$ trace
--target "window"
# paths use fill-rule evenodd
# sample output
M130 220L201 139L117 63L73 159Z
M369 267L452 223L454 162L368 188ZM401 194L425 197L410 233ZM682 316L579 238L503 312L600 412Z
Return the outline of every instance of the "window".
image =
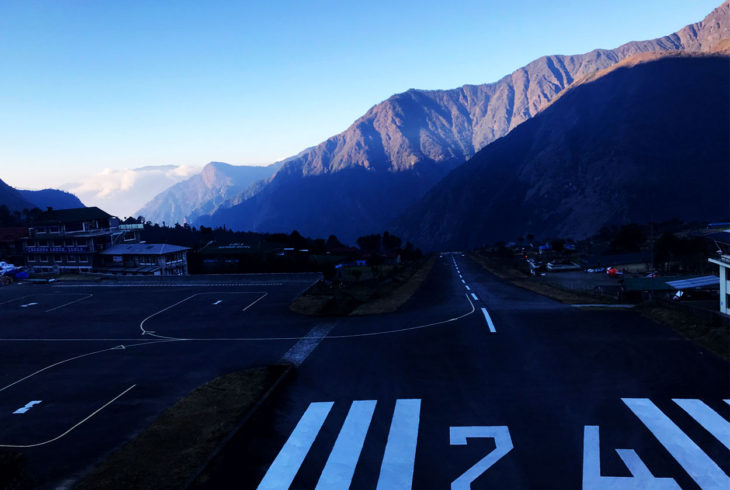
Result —
M84 255L80 255L79 258L79 262L82 263L88 263L88 256Z
M48 255L43 254L43 255L38 256L41 257L38 259L42 262L48 262Z
M55 255L54 258L54 263L61 263L63 260L62 256L60 255Z
M75 263L77 260L77 256L75 255L69 255L67 259L69 263Z
M36 255L29 255L28 258L28 262L35 262L36 260Z

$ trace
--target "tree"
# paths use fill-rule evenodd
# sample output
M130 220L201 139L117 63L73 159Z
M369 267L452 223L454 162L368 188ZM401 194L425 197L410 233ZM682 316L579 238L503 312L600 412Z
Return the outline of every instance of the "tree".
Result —
M372 234L359 237L356 242L359 247L363 252L372 253L378 253L381 249L381 234Z
M641 226L637 224L629 224L621 227L611 242L611 247L614 251L625 252L635 252L639 251L646 238L645 234Z
M382 243L383 249L387 252L391 252L400 249L402 241L399 237L390 234L389 232L385 231L382 238Z

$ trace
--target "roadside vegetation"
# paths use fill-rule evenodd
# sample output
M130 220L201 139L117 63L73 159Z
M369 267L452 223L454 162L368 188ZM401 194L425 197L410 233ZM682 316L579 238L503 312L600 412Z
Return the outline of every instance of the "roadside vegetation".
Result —
M730 320L717 312L719 302L717 286L683 291L680 295L664 281L717 274L717 268L706 259L717 254L713 240L706 238L717 231L703 224L674 221L647 225L632 224L603 228L598 235L579 242L560 238L536 239L532 234L508 243L502 242L470 252L470 257L491 273L518 286L567 304L609 305L619 303L633 304L636 312L658 323L671 328L687 338L726 359L730 359Z
M146 429L96 467L89 475L73 487L78 490L102 488L109 489L172 489L183 488L205 464L211 455L246 418L265 394L287 370L287 366L276 365L249 369L221 376L199 387L165 411Z

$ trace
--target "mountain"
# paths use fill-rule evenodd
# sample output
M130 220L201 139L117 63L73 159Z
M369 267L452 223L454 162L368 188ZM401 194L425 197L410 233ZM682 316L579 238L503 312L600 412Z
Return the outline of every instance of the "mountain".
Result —
M412 90L396 95L373 107L344 132L329 139L286 163L265 185L259 186L256 192L232 201L241 201L228 209L222 206L210 216L202 216L197 221L202 224L219 225L254 231L288 231L294 228L307 235L324 236L333 233L348 241L363 233L378 231L412 204L445 175L487 145L538 113L576 80L582 80L635 54L671 50L707 51L730 37L730 2L726 1L701 22L689 25L674 34L653 40L627 43L613 50L595 50L582 55L542 57L496 82L482 85L468 85L452 90Z
M282 164L274 164L266 166L235 166L220 162L209 162L200 173L174 185L156 196L136 213L135 216L143 216L148 220L159 223L165 222L169 224L191 222L199 216L212 213L218 206L235 197L256 182L269 178L277 171Z
M106 169L95 174L90 175L79 181L62 185L62 189L73 193L90 206L96 206L118 217L137 216L133 213L155 196L171 186L188 178L192 175L199 172L200 168L181 165L148 165L136 168L114 169Z
M57 209L68 209L85 207L78 197L71 193L55 189L45 189L41 190L19 190L20 195L26 200L32 203L37 207L44 210L50 207Z
M512 240L530 233L539 237L564 237L583 238L598 232L603 225L633 222L642 223L679 218L687 221L727 219L730 209L730 70L730 57L717 55L672 56L647 60L631 60L569 90L544 111L476 154L469 162L452 172L397 220L392 230L426 249L470 248L499 240Z
M4 181L0 180L0 205L5 205L11 210L15 211L16 210L31 209L37 206L24 198L19 191L5 183Z

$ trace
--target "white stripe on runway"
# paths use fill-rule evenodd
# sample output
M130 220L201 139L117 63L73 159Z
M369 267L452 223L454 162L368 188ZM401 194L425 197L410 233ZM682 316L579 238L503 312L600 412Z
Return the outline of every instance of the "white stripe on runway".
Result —
M730 450L730 422L729 422L703 402L696 399L674 399L672 400L685 411L726 447Z
M478 301L478 297L473 293L471 293L472 298L476 301Z
M467 284L466 283L464 279L461 279L461 281L463 284Z
M492 320L486 309L482 307L481 310L487 322L490 332L495 333L496 333L496 330Z
M418 433L421 399L398 399L396 403L387 441L377 486L377 490L407 490L412 487L413 473Z
M465 285L466 290L469 291L472 289L467 285Z
M694 442L657 407L647 398L621 398L628 407L644 424L697 484L704 490L727 490L730 486L730 479L715 462L700 449L698 445Z
M342 428L339 433L317 485L315 490L336 490L349 488L355 471L377 402L373 400L365 400L363 401L353 401Z
M266 489L277 490L289 488L320 430L332 407L335 402L316 402L311 403L277 456L257 488L262 490Z
M334 323L329 325L318 325L314 327L282 356L281 362L287 362L299 367L334 327Z

